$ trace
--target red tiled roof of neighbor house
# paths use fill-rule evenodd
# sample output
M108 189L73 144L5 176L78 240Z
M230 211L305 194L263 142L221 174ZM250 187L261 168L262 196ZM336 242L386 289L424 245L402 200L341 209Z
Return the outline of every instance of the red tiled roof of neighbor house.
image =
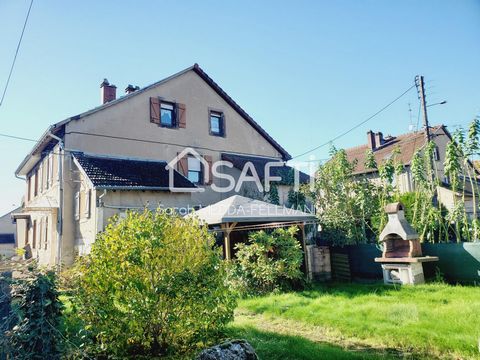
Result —
M426 144L426 138L424 130L402 134L397 136L389 136L382 138L383 142L372 149L376 162L380 165L392 156L393 152L397 147L400 149L400 153L397 159L404 165L409 165L412 158L415 152ZM349 162L358 161L353 174L359 174L375 172L378 170L374 169L369 169L365 167L366 154L367 150L371 149L371 145L368 143L366 144L346 149L345 149ZM430 130L432 137L438 134L442 129L450 136L443 125L430 127Z

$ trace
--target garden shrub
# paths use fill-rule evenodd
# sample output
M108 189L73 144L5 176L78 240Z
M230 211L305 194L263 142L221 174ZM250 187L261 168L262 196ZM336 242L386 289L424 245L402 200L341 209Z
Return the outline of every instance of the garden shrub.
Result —
M26 359L61 359L61 334L59 330L62 307L56 286L56 277L54 272L42 272L35 269L30 269L25 271L19 279L14 280L11 286L11 309L8 320L12 321L17 324L5 332L0 340L0 347L9 358L21 360Z
M300 243L295 236L298 231L297 227L294 226L287 229L279 228L269 232L263 231L254 232L250 233L248 243L240 243L236 245L237 252L235 262L232 264L230 281L234 289L243 295L261 294L279 290L291 289L294 284L301 282L303 275L301 268L303 258L303 254Z
M94 338L99 352L110 356L123 357L144 355L153 356L186 351L209 344L232 318L236 302L225 281L225 268L218 249L214 248L214 239L205 226L200 226L197 219L187 219L161 211L151 212L147 210L143 213L127 212L125 219L114 218L103 233L99 234L90 254L79 261L77 267L78 276L77 283L78 291L73 300L79 315Z

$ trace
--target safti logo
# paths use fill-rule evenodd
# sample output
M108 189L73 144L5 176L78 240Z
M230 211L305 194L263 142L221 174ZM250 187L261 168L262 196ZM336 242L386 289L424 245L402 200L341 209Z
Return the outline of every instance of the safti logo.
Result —
M203 176L204 182L208 182L210 174L209 168L209 164L197 151L192 148L188 147L181 152L167 164L165 168L169 171L169 190L172 192L204 192L206 189L198 187L194 188L187 188L175 187L174 180L175 167L183 158L187 157L192 157L198 160L203 167Z
M191 147L186 148L168 163L165 168L169 171L169 190L173 192L204 192L205 188L201 187L191 188L176 187L174 181L175 170L177 166L184 158L197 160L198 169L200 169L202 182L204 184L211 183L211 189L216 192L221 193L228 193L234 191L238 193L242 188L245 183L253 183L259 192L269 192L271 187L271 183L280 182L283 180L281 176L273 175L272 168L283 168L286 163L279 161L270 161L265 164L264 169L264 180L263 183L254 164L248 160L241 170L240 176L237 179L228 172L234 168L234 165L229 161L222 160L211 163L205 160L206 159ZM300 185L300 173L299 168L301 164L296 164L293 168L293 191L299 191ZM220 186L212 180L221 179L224 186ZM310 176L310 186L313 190L314 182L314 177ZM190 169L184 169L188 178ZM311 169L311 163L309 163L310 171Z

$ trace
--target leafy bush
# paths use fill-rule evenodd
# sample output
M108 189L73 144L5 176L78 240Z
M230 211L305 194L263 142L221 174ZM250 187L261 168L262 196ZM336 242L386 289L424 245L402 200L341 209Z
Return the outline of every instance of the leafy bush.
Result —
M214 240L212 235L194 219L187 219L161 212L146 211L142 213L128 212L123 220L115 218L97 238L90 255L79 261L77 269L79 276L77 282L78 292L73 299L80 316L98 344L98 351L114 356L125 357L142 354L150 356L189 350L209 343L232 318L236 302L225 282L225 269L218 250L213 248Z
M0 341L0 347L11 359L59 359L61 354L61 335L58 329L60 324L62 306L58 298L58 293L56 287L56 278L54 272L40 272L31 268L27 273L12 283L10 320L17 322L15 326L4 334Z
M289 289L296 283L301 281L303 274L300 268L302 264L303 258L300 242L295 237L298 230L297 226L286 229L279 228L269 232L264 231L252 232L249 236L249 244L240 243L236 245L237 252L236 255L237 258L232 267L231 283L236 291L243 295L268 293L276 290Z

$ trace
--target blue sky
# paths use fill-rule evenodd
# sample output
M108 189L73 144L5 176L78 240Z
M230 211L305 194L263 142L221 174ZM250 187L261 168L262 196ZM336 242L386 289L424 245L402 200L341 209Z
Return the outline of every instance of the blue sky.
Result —
M281 144L293 155L325 142L363 120L411 86L416 74L423 74L427 82L427 98L430 103L447 100L448 104L429 108L430 123L444 123L453 129L455 125L468 123L480 110L480 1L413 1L277 1L75 1L35 0L7 95L0 109L0 132L37 139L50 124L99 105L99 84L105 76L122 91L127 84L145 86L197 62L212 77ZM411 103L413 122L417 122L418 104L417 93L413 90L387 111L335 143L338 148L364 144L369 129L395 134L406 132L410 123L407 103ZM14 178L14 170L32 147L32 143L0 138L0 214L19 204L24 191L24 183ZM4 86L30 0L0 0L0 21L2 28L0 39L0 89ZM327 158L328 146L312 153L316 159Z

